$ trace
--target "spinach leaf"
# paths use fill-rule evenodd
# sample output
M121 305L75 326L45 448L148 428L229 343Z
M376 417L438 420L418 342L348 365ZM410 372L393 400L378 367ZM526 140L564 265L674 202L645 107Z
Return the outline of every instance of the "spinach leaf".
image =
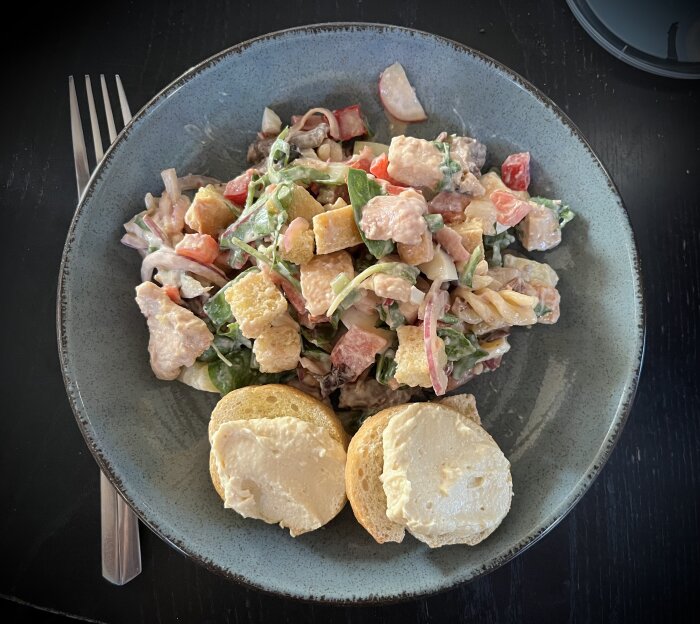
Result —
M452 376L455 380L459 380L470 370L476 365L479 360L487 356L489 353L481 349L475 334L462 334L462 336L468 344L468 347L460 340L459 347L452 352L455 356L460 350L463 354L461 358L454 361ZM438 336L440 332L446 330L438 330Z
M397 365L395 359L395 351L391 349L387 349L385 352L377 357L375 376L376 380L383 385L387 385L394 376L397 368Z
M390 329L394 330L403 325L406 324L406 318L400 311L398 302L394 301L389 305L383 304L378 307L379 319L384 322Z
M258 267L251 267L243 271L232 280L223 286L203 307L205 312L214 325L217 330L226 323L233 320L233 316L230 307L225 298L225 291L250 272L259 271Z
M252 351L248 349L240 349L229 354L226 359L230 362L230 366L220 359L209 363L208 370L210 379L222 395L244 386L279 382L290 377L290 373L265 374L251 368Z
M335 329L331 324L322 323L317 325L312 329L301 326L301 331L302 335L306 341L324 351L328 353L332 351L333 345L337 331L337 325Z
M370 252L377 259L384 257L394 251L394 243L390 240L372 240L367 238L360 227L360 221L362 217L362 211L368 202L374 197L382 194L380 186L374 180L370 180L365 171L358 169L349 169L347 175L347 181L349 197L353 208L355 220L363 241Z
M458 323L460 319L456 316L450 314L446 314L438 320L441 322L447 324L453 324Z

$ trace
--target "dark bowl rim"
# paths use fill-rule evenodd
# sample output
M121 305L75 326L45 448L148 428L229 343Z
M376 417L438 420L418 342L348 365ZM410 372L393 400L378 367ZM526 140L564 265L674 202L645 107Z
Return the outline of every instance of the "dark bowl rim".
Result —
M103 159L94 170L83 192L71 222L63 251L58 280L56 317L59 358L66 392L78 426L93 456L102 470L143 522L162 539L189 558L211 571L251 588L274 596L313 603L337 605L385 605L437 595L491 573L523 552L555 527L583 497L609 458L629 416L636 393L641 372L645 346L646 312L638 247L627 209L617 188L606 168L576 125L558 106L536 87L517 73L485 54L459 42L421 30L388 24L360 22L327 22L294 27L271 32L241 42L210 56L186 71L151 98L132 118L106 152ZM356 599L340 599L323 596L290 594L266 587L224 568L188 549L187 545L168 533L148 516L147 510L137 508L107 458L100 449L85 409L71 377L65 328L67 297L65 280L70 268L70 257L77 224L115 150L129 135L132 128L193 77L231 55L243 52L252 45L292 34L357 30L396 31L436 40L489 64L530 93L551 110L582 144L605 176L610 189L616 196L625 218L623 224L629 235L639 318L637 336L638 346L635 364L627 380L627 389L618 406L607 435L577 487L566 498L564 504L541 525L500 556L491 559L475 573L436 589L384 596L371 595Z

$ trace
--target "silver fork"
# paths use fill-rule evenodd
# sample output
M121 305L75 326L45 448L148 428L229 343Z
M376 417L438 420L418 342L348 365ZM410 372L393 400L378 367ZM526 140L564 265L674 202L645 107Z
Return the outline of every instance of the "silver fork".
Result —
M101 553L103 577L115 585L123 585L138 575L142 571L138 517L101 471L100 482L101 514ZM69 76L69 93L73 150L78 195L80 199L90 177L90 172L73 76ZM86 74L85 79L96 166L102 160L104 153L90 77ZM115 140L117 133L108 90L104 75L100 75L101 86L110 141L110 145ZM120 77L116 74L115 78L124 125L130 121L131 114Z

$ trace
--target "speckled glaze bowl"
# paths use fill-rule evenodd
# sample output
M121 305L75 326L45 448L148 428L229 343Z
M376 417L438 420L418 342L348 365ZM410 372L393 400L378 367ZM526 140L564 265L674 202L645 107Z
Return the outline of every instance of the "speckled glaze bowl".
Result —
M530 84L480 53L433 35L395 27L358 24L339 24L306 27L272 34L230 48L185 73L148 103L123 131L92 178L76 213L67 239L59 286L59 348L67 391L79 425L97 461L141 517L154 531L198 562L231 578L267 591L303 599L337 602L391 601L442 590L491 571L525 549L555 525L582 496L609 456L629 411L639 373L643 347L644 321L638 260L629 220L610 178L579 132L560 110ZM404 65L430 118L409 128L411 134L432 139L442 129L476 136L488 145L491 163L499 163L510 151L531 151L533 187L537 194L566 199L580 216L565 229L563 245L543 256L561 276L562 315L558 324L514 331L511 351L498 371L473 380L466 389L475 394L484 423L511 461L515 496L509 515L493 535L477 547L453 546L432 551L408 535L402 544L377 545L356 522L349 506L325 528L294 539L278 527L242 518L223 507L208 478L207 422L216 397L179 384L155 380L148 363L146 325L133 299L139 278L138 254L118 244L124 222L140 209L145 192L161 192L160 170L169 167L229 179L243 168L246 148L259 127L263 106L270 105L285 119L314 105L337 107L359 102L381 140L389 137L377 93L379 71L396 60Z

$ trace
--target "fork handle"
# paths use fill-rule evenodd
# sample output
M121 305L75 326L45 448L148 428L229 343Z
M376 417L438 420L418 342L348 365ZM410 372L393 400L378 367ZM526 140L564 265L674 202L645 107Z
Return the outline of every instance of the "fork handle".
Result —
M101 549L102 559L102 574L105 579L114 584L121 586L133 579L141 572L140 542L138 520L134 512L102 472L100 472L100 482L102 545Z

